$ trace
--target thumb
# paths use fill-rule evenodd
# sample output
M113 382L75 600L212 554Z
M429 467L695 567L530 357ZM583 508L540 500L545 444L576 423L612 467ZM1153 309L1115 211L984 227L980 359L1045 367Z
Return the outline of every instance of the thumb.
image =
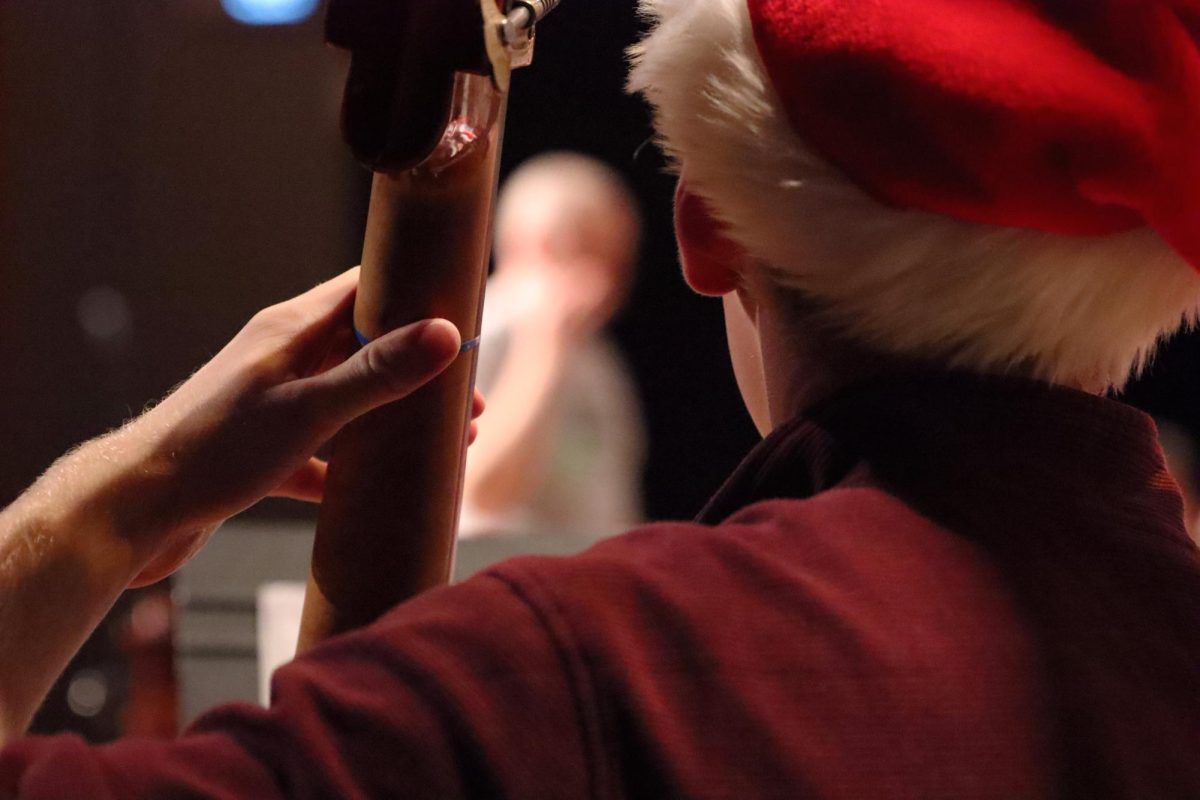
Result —
M407 396L438 375L452 363L459 352L460 336L456 327L445 319L433 319L415 323L387 334L368 344L344 362L322 374L304 380L302 390L318 410L319 424L335 430L372 409Z

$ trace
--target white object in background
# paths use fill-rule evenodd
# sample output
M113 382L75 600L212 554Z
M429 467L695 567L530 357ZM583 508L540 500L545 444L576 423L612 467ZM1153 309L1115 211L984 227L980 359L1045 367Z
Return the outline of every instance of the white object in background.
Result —
M293 659L296 649L304 602L305 584L301 582L280 581L262 584L258 589L256 599L257 615L257 642L259 689L259 701L266 707L270 701L270 680L275 669Z

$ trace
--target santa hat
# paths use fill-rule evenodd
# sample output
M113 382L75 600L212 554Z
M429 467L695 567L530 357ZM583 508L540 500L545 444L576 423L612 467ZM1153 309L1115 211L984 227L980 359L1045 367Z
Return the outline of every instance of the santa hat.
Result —
M739 240L769 264L781 282L814 296L850 334L880 348L989 371L1021 370L1055 381L1098 387L1121 384L1165 336L1196 316L1200 301L1200 47L1200 2L1175 0L642 0L655 28L635 49L631 85L652 101L662 142Z

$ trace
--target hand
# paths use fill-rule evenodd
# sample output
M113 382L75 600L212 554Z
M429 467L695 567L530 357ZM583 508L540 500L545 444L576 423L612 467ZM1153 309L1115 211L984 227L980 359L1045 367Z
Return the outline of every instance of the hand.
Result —
M214 359L153 410L112 433L81 446L58 461L0 515L0 745L23 732L54 679L126 588L163 578L188 559L223 520L271 492L314 499L321 495L325 467L311 456L338 428L366 411L406 395L442 371L459 353L459 334L446 320L421 322L382 337L360 351L352 339L351 312L359 274L353 270L299 297L259 313Z
M584 259L578 259L568 262L546 263L523 278L530 285L527 290L530 313L519 322L537 330L537 335L548 335L574 343L597 331L604 326L617 310L619 303L619 294L617 281L608 265Z
M423 321L390 333L359 350L353 338L351 316L359 272L355 268L297 298L259 312L217 356L150 412L97 443L122 456L136 478L135 517L125 534L144 563L134 585L160 580L184 563L224 520L270 494L318 501L323 491L326 466L312 455L346 423L374 408L406 396L443 371L458 356L460 333L446 320ZM476 397L475 413L482 411L482 398Z

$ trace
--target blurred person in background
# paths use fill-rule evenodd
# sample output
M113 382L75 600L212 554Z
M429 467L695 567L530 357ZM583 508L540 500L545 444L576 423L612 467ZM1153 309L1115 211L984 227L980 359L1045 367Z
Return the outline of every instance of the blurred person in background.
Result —
M485 296L477 384L488 398L488 421L467 457L461 536L548 532L592 536L618 533L642 519L641 473L645 449L643 426L635 387L615 344L602 331L622 306L634 282L640 227L636 202L615 172L595 159L566 152L546 154L524 163L506 182L498 199L494 273Z
M517 558L398 606L371 626L328 641L276 672L271 708L218 708L176 742L127 741L97 749L68 738L18 739L0 752L0 794L40 797L797 798L1200 798L1200 552L1186 532L1178 487L1168 474L1152 419L1108 397L1145 364L1160 342L1200 315L1200 33L1189 4L1170 1L644 0L650 34L636 49L632 85L653 103L659 137L680 168L675 225L685 280L695 291L723 299L730 353L746 407L765 437L694 520L648 525L568 558ZM349 338L350 275L258 318L220 355L147 416L67 457L0 519L0 704L5 738L18 737L44 686L119 590L177 567L220 519L273 489L317 490L316 444L362 410L413 389L455 357L460 337L434 321L379 338L357 357L325 345Z

